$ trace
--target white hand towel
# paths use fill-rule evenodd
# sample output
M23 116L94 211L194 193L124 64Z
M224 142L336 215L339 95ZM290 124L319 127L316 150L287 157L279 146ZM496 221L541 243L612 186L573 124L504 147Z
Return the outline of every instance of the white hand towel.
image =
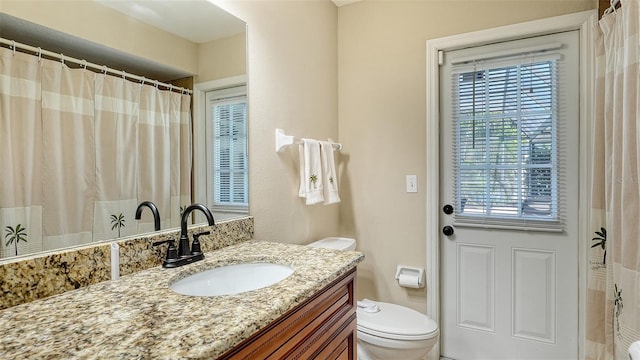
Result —
M320 148L322 159L322 168L324 188L324 204L327 205L340 202L340 199L338 189L338 180L337 180L333 146L330 142L322 141L320 143Z
M300 181L299 196L305 198L306 198L306 205L311 205L323 202L323 181L320 148L320 144L318 141L310 139L302 139L299 149L300 157Z

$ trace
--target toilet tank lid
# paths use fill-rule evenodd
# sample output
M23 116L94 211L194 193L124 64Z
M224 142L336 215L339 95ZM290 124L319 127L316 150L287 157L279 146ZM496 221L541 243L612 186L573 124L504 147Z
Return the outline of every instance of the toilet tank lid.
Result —
M382 302L375 302L381 310L376 313L369 313L359 309L357 311L357 322L358 330L377 336L401 340L421 340L430 338L437 335L438 331L437 323L426 315L409 308L394 304Z
M329 237L322 239L309 244L309 246L320 248L334 249L346 251L351 250L355 250L356 244L355 239L342 237Z

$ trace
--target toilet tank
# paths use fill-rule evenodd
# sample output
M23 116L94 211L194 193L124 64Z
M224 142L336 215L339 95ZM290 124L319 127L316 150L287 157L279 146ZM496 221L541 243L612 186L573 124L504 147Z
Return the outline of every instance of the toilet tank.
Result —
M339 250L344 251L353 251L356 247L356 243L355 239L350 238L338 237L329 237L322 239L309 244L307 245L318 248L323 248Z

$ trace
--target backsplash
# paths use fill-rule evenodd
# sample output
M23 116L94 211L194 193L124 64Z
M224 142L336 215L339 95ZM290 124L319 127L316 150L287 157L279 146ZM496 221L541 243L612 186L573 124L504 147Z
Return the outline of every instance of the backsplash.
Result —
M24 303L47 297L94 284L111 279L111 254L110 241L64 250L58 252L31 256L0 264L0 310ZM168 245L152 246L153 242L169 239L179 240L180 230L174 229L137 237L132 237L116 241L120 248L119 268L121 277L161 265ZM189 234L211 231L210 235L200 237L202 252L208 252L251 239L254 233L254 222L252 217L248 217L218 222L213 226L203 225L189 228Z

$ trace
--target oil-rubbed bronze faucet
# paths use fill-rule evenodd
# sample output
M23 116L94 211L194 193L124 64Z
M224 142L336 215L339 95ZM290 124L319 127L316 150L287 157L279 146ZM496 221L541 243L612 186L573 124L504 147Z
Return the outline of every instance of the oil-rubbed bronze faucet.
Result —
M168 268L178 267L186 264L201 260L205 257L200 250L199 236L209 234L209 232L194 235L194 240L192 248L189 245L189 240L187 230L187 223L190 213L195 210L199 210L203 212L207 219L209 225L211 226L215 225L215 221L211 212L204 204L195 203L188 206L183 212L181 220L181 233L177 251L176 250L173 239L157 242L153 244L154 246L169 242L169 246L167 250L167 255L163 263L163 267Z
M199 210L204 213L210 226L216 225L212 214L208 208L204 205L199 203L195 203L188 206L184 211L182 215L181 224L181 232L179 244L178 249L178 255L181 257L190 256L192 255L191 250L189 246L189 241L187 231L187 223L190 213L195 210Z

